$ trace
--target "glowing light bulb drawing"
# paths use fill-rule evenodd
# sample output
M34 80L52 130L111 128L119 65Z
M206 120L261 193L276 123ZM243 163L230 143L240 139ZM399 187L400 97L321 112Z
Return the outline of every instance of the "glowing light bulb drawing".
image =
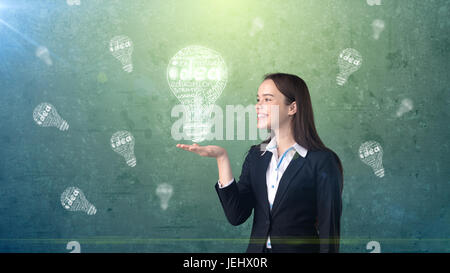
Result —
M170 184L164 183L161 184L157 186L156 193L157 195L160 199L160 203L161 209L166 210L168 207L168 203L173 193L173 188Z
M348 48L343 50L340 54L338 58L338 64L340 72L339 73L336 78L337 84L342 86L343 85L347 82L348 77L353 73L359 69L362 64L362 57L360 53L356 50L351 48Z
M254 36L257 32L261 31L264 27L264 23L262 19L258 17L257 17L255 18L254 18L252 23L252 27L250 31L250 36Z
M373 29L373 38L376 40L378 40L382 31L384 30L385 26L385 24L383 20L379 19L375 19L372 23L371 25Z
M51 66L53 62L52 61L49 50L45 47L43 46L39 46L36 50L35 54L36 56L37 57L43 61L49 66Z
M402 100L399 108L396 113L397 118L398 117L400 117L404 114L412 110L413 108L413 101L410 99L406 98Z
M381 0L366 0L367 4L371 6L377 5L381 5Z
M376 176L381 177L379 178L384 177L385 172L382 163L383 150L380 144L374 141L367 141L362 144L359 149L359 155L361 160L372 168Z
M381 253L381 247L379 242L377 241L371 241L366 244L366 249L369 250L373 250L369 253Z
M185 136L195 142L200 142L205 140L209 132L209 125L211 113L215 102L225 88L228 77L226 65L220 54L215 51L205 47L199 46L190 46L180 50L169 62L167 70L167 81L172 91L184 107L186 114L184 117L183 129Z
M81 253L81 247L79 242L77 241L71 241L67 243L66 248L68 250L73 250L69 252L72 253Z
M95 207L87 200L83 193L79 188L73 187L68 187L61 195L61 203L64 208L70 211L82 211L88 214L89 215L95 215L97 211Z
M112 38L110 42L110 51L113 56L120 61L123 66L123 70L129 73L133 71L132 57L133 48L133 44L129 37L123 35L119 35Z
M56 110L54 106L49 103L45 102L44 102L35 107L34 111L33 112L33 118L34 120L39 126L44 127L56 127L60 130L63 131L68 130L69 126L69 125L66 121L62 119Z
M135 140L133 136L130 132L126 131L117 131L119 132L114 133L111 138L111 145L114 151L117 153L121 155L125 158L127 165L131 166L132 167L136 166L136 158L134 154L134 150Z
M67 0L67 4L71 6L76 5L80 5L80 0Z

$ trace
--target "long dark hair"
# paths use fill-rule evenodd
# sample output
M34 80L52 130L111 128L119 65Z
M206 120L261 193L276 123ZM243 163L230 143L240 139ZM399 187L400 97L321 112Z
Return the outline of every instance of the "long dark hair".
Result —
M300 145L310 151L323 150L329 151L336 157L341 174L343 183L343 169L341 161L336 153L324 145L316 130L311 100L308 88L305 82L299 77L295 75L282 73L273 73L264 75L264 81L269 79L273 81L278 89L286 98L285 104L288 105L295 101L297 105L297 110L292 121L292 127L295 141ZM262 142L261 144L269 143L272 137L270 137ZM341 186L341 192L343 188L343 184Z

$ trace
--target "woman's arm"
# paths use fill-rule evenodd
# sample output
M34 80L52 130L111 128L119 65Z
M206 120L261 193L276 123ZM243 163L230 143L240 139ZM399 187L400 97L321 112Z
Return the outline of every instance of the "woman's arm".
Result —
M340 228L340 221L342 209L342 204L341 191L340 187L342 178L337 162L333 154L329 153L329 155L319 164L317 172L317 205L318 227L320 243L320 252L339 252Z
M255 204L254 194L251 186L250 171L250 165L251 157L249 152L244 161L238 183L234 180L224 188L220 188L216 182L215 187L221 203L228 221L233 225L237 226L245 222L251 214Z
M233 178L232 171L228 155L226 151L227 150L225 150L224 154L216 158L217 160L218 169L219 177L219 182L222 188L228 185Z

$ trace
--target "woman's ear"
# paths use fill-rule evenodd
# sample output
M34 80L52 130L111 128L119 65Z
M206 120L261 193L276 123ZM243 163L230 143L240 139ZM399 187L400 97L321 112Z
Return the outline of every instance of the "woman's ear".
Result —
M293 116L297 111L297 106L296 101L293 101L289 106L289 108L288 115Z

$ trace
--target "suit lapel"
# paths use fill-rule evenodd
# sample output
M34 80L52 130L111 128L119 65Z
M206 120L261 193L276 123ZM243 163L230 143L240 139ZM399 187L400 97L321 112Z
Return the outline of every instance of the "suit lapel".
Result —
M275 214L278 208L280 203L283 199L285 193L289 185L292 181L292 179L305 163L306 159L300 156L299 156L297 152L296 154L289 164L284 173L279 183L272 208L271 213L273 215ZM267 194L267 187L265 184L266 192L266 196Z
M265 200L264 211L268 218L269 217L270 211L270 206L268 200L267 184L266 175L267 170L271 160L273 154L271 152L267 151L262 155L262 156L258 155L259 159L257 162L256 173L256 179L258 195L263 197L264 202Z

